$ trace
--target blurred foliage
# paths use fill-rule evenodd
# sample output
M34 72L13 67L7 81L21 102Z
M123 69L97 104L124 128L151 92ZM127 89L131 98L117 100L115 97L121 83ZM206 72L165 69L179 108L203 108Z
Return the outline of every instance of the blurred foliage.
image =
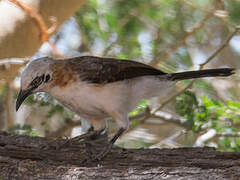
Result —
M32 107L32 111L38 110L38 108L44 107L48 109L48 110L43 121L41 122L40 123L41 127L45 129L45 131L51 131L52 127L51 123L53 122L51 120L54 115L58 114L62 117L63 121L60 120L59 119L59 123L64 123L65 119L69 118L72 119L73 119L74 115L76 114L74 113L67 108L66 108L56 100L47 94L45 93L37 93L35 94L30 96L25 99L24 104Z
M236 134L236 137L232 138L222 136L218 140L221 145L219 148L221 150L234 151L240 151L240 138L237 133L239 131L240 119L240 102L232 101L228 101L224 103L218 100L212 100L204 96L198 101L194 93L190 91L185 91L184 93L176 98L176 112L180 115L187 119L188 125L194 132L205 131L212 128L216 130L217 133L226 133L232 135Z
M133 116L139 114L139 113L144 111L148 106L149 105L149 101L147 100L142 100L139 104L133 111L129 113L129 116Z
M193 128L194 124L194 116L197 110L198 106L198 102L196 97L194 93L190 91L185 91L184 93L176 98L176 112L180 115L187 119L188 120L187 123L188 127L189 127Z
M125 0L102 1L96 0L90 0L75 14L86 42L88 42L84 44L96 54L95 47L99 55L106 55L120 58L137 59L145 60L148 62L158 60L165 57L167 49L175 46L176 42L180 41L197 25L208 15L214 11L218 7L222 7L219 15L213 15L209 20L209 27L203 26L191 36L191 46L198 46L207 44L211 38L211 26L221 24L221 32L215 34L216 38L221 38L233 27L238 25L240 4L239 1L234 0L226 1L221 5L221 1L217 0L164 0L134 0L126 2ZM180 47L176 49L176 52L167 57L166 61L162 62L160 68L169 72L177 71L177 69L189 69L194 63L189 53L188 48L184 42ZM222 26L222 21L228 22L227 26ZM99 43L101 44L101 48L95 46Z
M4 95L6 92L6 86L4 85L2 86L0 86L0 95Z
M8 132L14 134L24 135L33 136L38 136L38 132L34 129L33 129L31 125L24 124L24 125L17 124L17 125L10 127L9 126Z
M123 0L109 1L101 4L101 1L93 0L88 0L90 1L84 5L76 15L82 31L90 47L97 41L101 41L101 44L106 47L111 46L109 52L102 52L119 58L138 59L145 59L152 60L159 57L160 51L167 47L170 44L176 42L184 33L184 16L181 3L175 0L167 1L162 1L161 0L161 5L156 5L160 2L152 0L135 0L127 2ZM191 60L185 47L183 47L176 55L173 61L169 62L172 67L177 66L177 64L185 65L192 65ZM141 42L145 41L145 47Z
M50 119L55 113L59 113L65 118L73 118L74 115L75 114L66 108L56 100L49 96L48 94L44 93L38 93L33 95L32 95L27 98L25 98L27 99L23 102L27 105L31 106L35 104L39 105L37 106L43 106L41 107L47 106L49 109L48 114L47 112L46 118Z
M238 25L240 24L240 10L239 12L240 6L240 1L236 0L230 0L226 3L225 1L228 10L229 12L229 16L231 21L229 21L235 24Z

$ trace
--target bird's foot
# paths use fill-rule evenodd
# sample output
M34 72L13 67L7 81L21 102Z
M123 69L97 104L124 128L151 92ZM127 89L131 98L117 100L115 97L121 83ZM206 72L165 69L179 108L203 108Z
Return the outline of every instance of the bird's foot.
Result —
M96 155L96 152L94 156L90 156L90 158L89 158L84 162L88 161L86 162L93 161L99 161L103 159L110 151L112 149L113 145L118 138L125 130L124 128L120 128L118 131L108 143L106 148L102 151L101 152L101 153Z
M84 134L77 136L76 137L67 139L65 142L60 145L59 144L59 148L61 148L71 145L75 143L89 139L97 133L96 131L90 131L92 132L88 132Z
M80 135L70 139L67 139L64 143L60 145L60 148L68 146L74 144L81 142L85 142L85 143L94 145L95 144L99 144L107 141L107 133L103 134L102 135L102 131L92 131L88 132L84 134Z

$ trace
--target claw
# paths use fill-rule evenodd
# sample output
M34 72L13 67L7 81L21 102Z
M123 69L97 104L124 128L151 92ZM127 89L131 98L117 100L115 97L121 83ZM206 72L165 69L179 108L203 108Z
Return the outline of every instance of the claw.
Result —
M118 138L125 130L124 128L120 128L113 138L112 138L105 149L99 154L91 158L90 157L90 161L99 161L103 159L110 151L112 149L113 145Z
M68 139L62 144L58 146L61 148L65 146L68 146L81 141L85 141L90 143L91 141L96 142L105 142L103 141L107 140L107 134L105 134L101 135L102 131L103 130L99 131L90 131L86 133L79 136L73 137L75 138Z
M92 131L87 133L86 133L75 137L70 139L67 139L63 144L59 145L59 148L62 148L73 144L74 143L78 142L82 140L84 140L94 135L95 135L96 131Z

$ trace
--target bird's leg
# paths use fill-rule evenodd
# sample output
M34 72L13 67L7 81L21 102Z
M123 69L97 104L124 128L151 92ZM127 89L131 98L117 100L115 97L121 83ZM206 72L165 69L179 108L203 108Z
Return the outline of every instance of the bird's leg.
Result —
M91 159L93 160L100 160L106 156L110 151L116 141L123 133L126 129L124 128L120 128L118 131L110 141L106 148L99 154L96 156Z

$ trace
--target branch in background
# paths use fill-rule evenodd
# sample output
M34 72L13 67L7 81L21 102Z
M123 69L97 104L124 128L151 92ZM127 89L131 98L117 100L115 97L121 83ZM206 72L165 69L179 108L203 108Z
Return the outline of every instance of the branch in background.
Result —
M23 10L11 2L6 0L0 1L0 17L1 21L0 26L0 59L11 58L19 57L20 58L30 57L34 55L41 45L40 32L38 27L32 18L27 15ZM42 17L44 21L47 25L47 27L51 27L51 21L49 21L49 17L54 16L57 20L57 26L55 31L57 31L64 22L72 16L75 12L79 10L86 1L84 0L29 0L18 0L28 5L33 6Z
M158 143L157 143L149 147L152 148L162 148L163 145L167 145L168 147L173 148L180 147L180 144L176 143L174 140L178 137L184 133L184 131L180 130L179 130L172 135L171 136L166 138L162 140Z
M240 136L240 132L232 133L225 132L221 133L219 133L214 129L210 128L212 129L208 129L207 132L202 135L198 137L195 143L195 146L201 147L203 146L212 140L216 138L222 138L220 137L229 138L239 138Z
M119 38L117 38L117 40L111 42L104 50L102 54L104 56L106 56L108 53L114 46L115 45L118 43Z
M56 18L53 17L49 19L52 21L52 26L49 28L48 29L42 17L37 11L35 8L22 2L23 1L15 0L7 0L13 3L22 9L28 16L32 18L38 27L40 31L41 35L41 43L48 42L51 47L54 54L59 57L64 57L57 49L54 44L49 41L49 34L50 34L55 31L56 27L57 27Z
M187 86L182 89L171 96L166 100L165 101L161 103L161 105L152 112L154 114L158 111L162 109L169 103L178 96L182 94L182 93L193 85L194 81L193 79Z
M210 13L215 10L213 9L206 9L200 6L198 6L194 4L189 0L180 0L183 2L188 5L194 9L200 10L207 13ZM223 10L216 10L214 14L214 16L215 16L219 18L226 18L228 16L228 12ZM220 3L223 3L223 0L221 0L222 2Z
M187 32L187 33L184 37L184 38L177 42L165 52L163 56L159 59L156 59L151 62L152 65L157 66L161 66L162 62L164 62L169 56L177 51L179 47L180 47L185 44L186 40L202 28L208 20L214 16L215 12L223 6L223 2L224 1L220 0L216 9L208 13L204 19L202 21L198 23L193 27L191 31Z
M5 59L0 61L0 66L3 65L8 66L12 64L26 64L24 63L28 62L29 59L25 58L15 58L11 59Z
M144 111L141 112L136 115L132 116L129 117L129 121L131 122L132 121L137 121L138 123L137 125L133 127L134 126L130 126L129 130L132 130L139 126L139 125L144 123L145 121L151 117L152 117L151 111L149 107L146 107Z
M4 85L7 82L12 82L12 81L16 76L18 73L19 68L23 66L24 64L28 62L28 60L23 58L17 58L19 59L13 58L15 59L9 59L1 60L0 63L0 86Z
M216 134L216 130L211 128L212 129L208 129L207 132L202 135L198 137L194 145L196 148L196 146L199 147L203 147L206 143L208 141L213 138Z
M33 7L29 5L24 4L22 1L16 0L7 0L13 3L19 7L29 16L33 19L38 26L40 30L41 34L41 39L42 43L46 42L49 39L48 32L46 25L43 20L41 16L37 13L37 10Z
M88 45L86 35L83 33L82 33L81 29L79 32L80 34L81 39L82 38L81 42L82 42L81 46L79 47L79 51L82 51L80 50L83 46L85 51L85 49L86 49L90 55L94 55L93 54L91 47Z
M156 44L160 43L161 37L161 29L159 26L155 33L155 37L154 42L155 45L154 46L153 57L157 57L158 55L158 49L156 45ZM151 64L154 60L150 63Z
M224 133L219 133L214 129L210 128L212 129L209 129L202 135L198 137L195 143L195 146L201 147L205 145L206 143L211 141L212 139L224 137L227 138L239 138L240 136L240 132L232 133L222 132Z
M215 137L219 138L222 137L228 137L229 138L230 137L235 138L239 138L240 136L240 132L235 132L237 133L216 133Z
M171 114L166 112L160 111L153 113L152 113L150 108L148 106L145 110L134 116L130 116L129 118L130 122L132 121L136 121L138 122L136 126L132 127L131 125L129 129L130 130L132 130L137 128L137 127L145 122L150 118L153 118L158 119L167 123L171 123L184 128L187 129L189 129L189 126L187 124L187 119L181 117L177 117Z
M166 122L173 123L186 129L188 129L189 128L186 123L187 123L187 119L180 117L176 117L173 115L169 113L161 111L158 111L153 114L151 114L152 117L160 119Z
M204 63L200 64L200 69L203 69L206 64L207 64L219 54L229 43L233 37L234 36L239 32L240 28L240 26L236 26L234 32L230 34L230 35L220 47L207 59Z

